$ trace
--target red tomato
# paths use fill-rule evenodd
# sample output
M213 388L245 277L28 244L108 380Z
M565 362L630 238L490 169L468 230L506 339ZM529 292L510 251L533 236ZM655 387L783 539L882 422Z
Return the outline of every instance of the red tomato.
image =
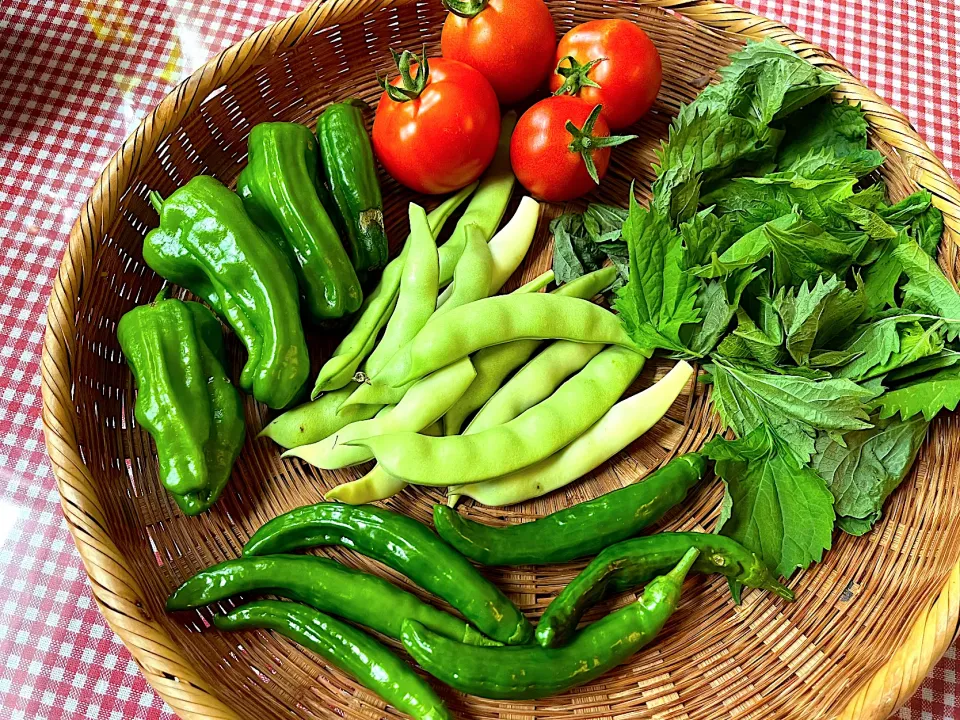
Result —
M533 195L546 201L557 202L574 199L592 190L607 171L612 146L630 139L635 136L612 138L599 106L591 106L578 98L564 95L549 97L535 104L520 118L511 139L511 163L517 179ZM587 163L595 165L596 177L592 177ZM574 125L573 131L567 127L568 121Z
M620 129L633 123L645 114L655 101L662 82L662 69L660 57L654 44L640 27L626 20L595 20L574 27L561 40L557 49L557 71L550 77L550 88L553 93L560 90L566 82L570 92L577 95L590 105L603 104L603 115L612 129ZM592 87L576 77L564 78L572 66L569 58L573 58L573 69L586 70L585 77L600 87ZM589 69L582 67L593 61L597 62Z
M491 162L497 146L500 128L500 115L496 94L481 73L466 64L443 58L429 60L427 78L421 75L412 54L405 52L399 59L400 67L408 69L413 81L407 91L415 96L409 99L399 90L384 91L377 107L372 134L373 147L383 167L400 183L418 192L429 194L445 193L462 188L477 179ZM402 75L389 83L394 88L404 88Z
M444 4L452 10L446 17L441 36L441 49L444 57L464 62L480 71L492 85L501 103L509 105L523 99L539 88L555 65L556 34L551 15L543 0L445 0Z

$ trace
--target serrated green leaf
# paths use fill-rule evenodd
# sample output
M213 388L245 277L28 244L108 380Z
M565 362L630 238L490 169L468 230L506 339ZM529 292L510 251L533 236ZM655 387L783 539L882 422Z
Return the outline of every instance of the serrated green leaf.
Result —
M874 427L845 434L842 443L824 434L817 439L817 453L811 463L825 481L835 500L834 509L838 515L857 519L872 526L880 516L884 502L908 474L925 436L929 422L918 418L905 421L890 419L877 421Z
M830 298L846 287L834 276L825 281L821 276L811 287L806 281L797 289L780 295L776 304L777 310L783 321L786 337L786 348L796 364L801 365L807 364L821 327L821 320Z
M901 419L907 420L921 413L926 421L931 421L942 409L955 410L960 400L960 367L949 367L934 374L905 384L886 392L874 402L874 406L880 409L879 418L884 419L900 414Z
M860 106L834 102L827 97L790 116L785 125L786 137L779 150L777 158L780 169L793 169L806 158L808 163L810 154L828 148L836 158L855 157L869 165L876 160L876 156L864 155L867 147L867 136L868 124Z
M797 217L791 225L786 227L768 222L763 231L770 243L773 255L774 283L776 287L798 285L805 281L812 282L822 275L835 275L844 276L856 259L867 239L866 234L857 242L843 241L825 231L816 224Z
M739 437L744 437L758 427L765 425L780 437L805 461L814 452L814 437L819 430L834 433L870 427L866 403L876 394L846 379L813 380L793 375L784 375L746 370L717 357L711 369L714 383L713 403L725 426L732 428Z
M960 365L960 352L949 349L944 349L934 355L926 357L890 372L884 378L885 382L892 383L898 383L946 368Z
M913 308L943 317L946 324L946 338L951 341L955 340L960 332L960 296L944 275L937 264L920 246L916 241L909 240L900 243L893 252L910 281L904 287L904 307Z
M712 280L706 283L697 298L697 306L702 316L702 322L693 329L685 343L694 357L702 357L712 351L726 331L733 319L740 304L742 295L746 288L762 271L758 269L746 269L735 272L723 280Z
M844 218L863 230L873 240L890 240L897 237L897 231L891 226L878 214L866 208L847 202L839 202L831 201L826 204L827 211Z
M638 344L651 350L658 348L679 352L687 352L679 336L683 325L697 322L700 318L695 305L700 282L683 270L683 249L680 235L672 229L667 218L657 211L640 208L632 194L629 215L623 226L623 237L629 249L630 281L617 292L615 308L619 313L627 331Z
M823 551L830 549L835 518L832 496L820 476L795 456L782 440L761 427L739 440L731 441L716 437L703 448L703 452L715 462L715 470L725 483L727 496L724 502L730 510L719 532L736 540L760 556L776 574L788 577L798 568L805 568L821 559Z

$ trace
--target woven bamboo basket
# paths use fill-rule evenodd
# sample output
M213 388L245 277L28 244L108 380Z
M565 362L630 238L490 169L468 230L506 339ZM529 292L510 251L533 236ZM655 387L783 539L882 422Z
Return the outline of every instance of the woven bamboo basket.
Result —
M184 518L159 486L153 444L133 420L134 389L114 335L120 315L156 294L162 282L141 260L142 237L157 221L146 199L148 188L167 194L197 173L212 173L230 184L244 165L247 132L258 122L277 119L311 124L325 104L352 96L377 101L376 73L389 71L389 48L436 48L444 10L437 0L328 0L259 32L220 54L182 83L144 120L109 163L73 228L68 249L52 290L42 364L44 429L68 525L73 534L99 607L154 688L181 717L203 720L398 716L374 695L294 644L265 632L225 634L209 630L208 615L197 613L189 625L162 612L163 599L184 579L212 563L235 557L252 531L281 512L320 500L325 489L349 477L279 460L278 448L255 435L268 419L264 409L247 399L248 441L222 500L204 517ZM538 702L504 703L443 692L456 716L468 718L551 718L573 714L588 718L837 718L871 720L886 717L911 694L952 640L960 622L960 424L953 414L937 419L911 476L889 500L880 526L861 540L839 535L826 559L793 581L799 600L792 605L753 591L737 609L719 580L690 580L680 609L657 642L619 669L576 691ZM634 177L642 194L650 187L653 153L680 104L691 100L747 38L773 37L844 79L836 95L863 104L872 126L872 143L889 158L881 173L894 199L927 187L946 216L947 236L940 249L940 264L955 281L960 275L956 242L960 235L960 191L909 123L829 56L782 25L722 3L690 0L549 0L559 33L587 19L616 16L641 23L663 54L664 84L655 109L635 130L642 138L615 151L610 174L597 194L601 201L624 204ZM618 458L564 491L503 511L466 505L469 516L495 523L521 522L632 482L676 455L697 448L718 429L705 392L691 384L662 422ZM533 620L585 563L488 572ZM721 493L718 482L708 482L663 523L669 529L713 529ZM565 208L547 207L531 254L513 282L531 277L551 264L547 221ZM408 193L384 177L388 231L392 239L403 238ZM387 505L426 522L439 492L408 490ZM373 571L420 594L403 577L367 559L336 548L325 552L352 567ZM337 339L318 339L312 354L318 364ZM669 366L653 364L639 381L647 385ZM238 368L243 356L234 342L232 360Z

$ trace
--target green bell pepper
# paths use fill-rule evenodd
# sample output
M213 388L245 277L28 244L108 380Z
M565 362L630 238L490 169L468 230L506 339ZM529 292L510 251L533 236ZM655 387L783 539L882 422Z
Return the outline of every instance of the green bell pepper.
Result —
M244 211L240 198L212 176L196 176L163 201L157 193L151 193L151 200L160 215L160 226L148 233L144 241L143 256L148 265L165 278L186 288L203 299L231 325L248 351L248 358L240 377L239 386L272 408L283 408L297 397L310 371L308 353L300 319L295 276L284 255L257 227Z
M134 410L136 419L154 437L158 455L161 481L186 515L194 515L206 510L216 501L229 478L245 438L245 425L241 398L224 370L226 362L220 324L212 312L198 303L166 298L163 291L152 304L135 308L124 315L118 324L117 337L139 388Z

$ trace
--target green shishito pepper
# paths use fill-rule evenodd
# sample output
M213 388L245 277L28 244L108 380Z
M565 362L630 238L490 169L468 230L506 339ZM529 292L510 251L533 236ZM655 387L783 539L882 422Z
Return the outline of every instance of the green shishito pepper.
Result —
M375 559L404 574L419 586L445 600L488 637L507 644L524 644L533 638L533 629L529 622L510 600L494 585L480 574L465 558L443 542L424 525L409 517L369 505L352 506L335 503L321 503L295 509L268 522L253 535L243 549L244 556L258 556L287 552L294 549L324 545L340 545Z
M759 557L734 540L722 535L692 532L665 532L620 542L605 549L561 591L550 604L537 625L536 634L538 642L545 647L554 647L563 644L572 633L586 610L607 596L642 586L660 573L676 564L692 547L701 552L692 569L701 574L719 574L748 587L768 590L785 599L792 601L795 593L779 583Z
M157 449L161 481L186 515L195 515L206 510L216 501L229 478L246 436L241 398L223 369L226 363L220 325L213 313L199 303L168 299L162 291L153 303L135 308L120 318L117 334L123 353L134 375L138 390L135 406L135 418L154 438Z
M341 242L334 225L318 194L318 144L315 136L307 127L294 123L260 123L251 130L248 142L248 164L238 177L237 190L250 217L283 249L296 272L309 316L316 321L335 319L356 311L362 303L362 292L357 275Z
M384 223L381 191L377 177L372 146L364 124L360 107L365 107L361 100L330 104L318 118L316 130L325 178L343 223L344 240L357 273L362 277L385 266L388 259L388 246Z
M374 575L350 569L330 559L311 556L277 554L260 557L247 557L226 561L202 571L185 582L171 594L166 603L167 611L187 610L220 601L241 593L260 591L291 599L372 629L394 639L399 640L402 622L406 618L414 619L436 632L468 644L497 645L461 620L423 602L413 595Z
M290 602L263 600L241 606L229 614L214 616L214 625L220 630L270 629L306 647L355 679L387 702L416 720L453 720L453 716L433 689L407 664L378 641L361 631L309 607Z
M446 684L462 692L486 698L514 700L543 698L583 685L621 664L654 639L678 605L685 576L696 559L698 551L692 548L674 569L650 582L639 600L590 625L576 635L568 645L560 648L545 648L538 646L485 648L465 645L441 636L410 620L404 621L402 636L404 647L423 669Z
M631 537L658 520L670 509L684 500L688 491L699 481L705 471L706 463L700 454L689 453L673 460L642 481L543 517L532 522L502 527L492 527L463 518L454 509L441 505L433 506L434 525L440 537L468 558L486 565L516 565L560 563L595 554L608 546Z
M238 196L213 177L197 175L163 201L157 193L151 193L151 201L160 216L160 226L148 233L144 241L143 256L148 265L163 277L186 288L203 299L230 324L248 351L248 358L240 377L240 387L271 408L283 408L300 393L310 371L308 353L300 318L295 276L283 254L248 217Z

